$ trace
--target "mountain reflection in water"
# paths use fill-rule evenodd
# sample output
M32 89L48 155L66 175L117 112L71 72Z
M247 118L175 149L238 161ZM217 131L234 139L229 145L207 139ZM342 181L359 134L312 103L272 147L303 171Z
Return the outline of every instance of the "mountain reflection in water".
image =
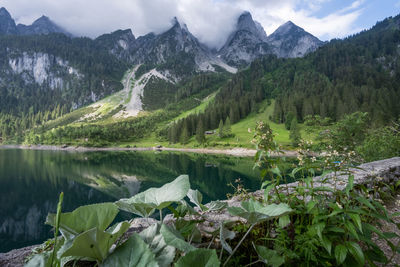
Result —
M64 192L63 212L71 211L79 206L94 203L113 201L132 196L151 187L159 187L182 174L189 174L192 189L199 189L204 194L204 202L220 199L225 199L227 193L232 193L232 189L228 184L240 178L246 188L252 190L259 189L260 185L259 173L253 170L253 158L240 158L225 156L173 153L135 152L126 151L122 152L88 152L82 153L59 151L43 151L8 149L0 149L0 252L5 252L15 248L41 243L52 236L51 226L43 225L48 212L55 212L59 193ZM118 220L129 219L131 215L120 212Z

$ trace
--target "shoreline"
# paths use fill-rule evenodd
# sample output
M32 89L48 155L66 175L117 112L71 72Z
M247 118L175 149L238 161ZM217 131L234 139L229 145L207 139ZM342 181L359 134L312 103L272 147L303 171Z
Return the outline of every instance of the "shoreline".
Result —
M76 152L85 152L108 151L163 151L182 152L187 153L210 154L216 154L233 156L240 157L254 157L257 151L254 149L241 148L221 149L199 148L179 148L157 147L135 147L131 148L115 147L102 147L98 148L92 147L85 147L63 146L39 145L0 145L0 149L13 149L36 150L63 151ZM290 157L296 157L298 152L294 151L284 151L283 156Z

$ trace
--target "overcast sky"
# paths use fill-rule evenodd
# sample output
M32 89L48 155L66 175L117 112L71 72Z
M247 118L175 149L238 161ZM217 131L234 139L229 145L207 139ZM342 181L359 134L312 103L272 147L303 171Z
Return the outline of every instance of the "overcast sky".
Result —
M328 40L334 38L341 38L373 26L375 22L389 16L397 15L400 11L400 0L0 0L0 6L4 6L11 14L18 23L29 24L42 15L47 15L54 21L75 35L93 37L119 29L131 28L136 37L151 32L159 33L168 29L171 25L172 18L176 16L182 22L186 23L189 29L199 40L212 47L221 47L234 27L236 20L240 13L246 10L250 11L255 19L261 23L269 35L280 25L290 20L322 40Z

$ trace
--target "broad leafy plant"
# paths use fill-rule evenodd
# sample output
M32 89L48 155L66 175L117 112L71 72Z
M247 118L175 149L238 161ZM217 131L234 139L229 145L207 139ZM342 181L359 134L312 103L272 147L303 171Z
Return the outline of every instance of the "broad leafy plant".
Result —
M108 228L118 213L118 207L113 203L102 203L84 206L81 206L72 212L53 214L49 214L47 218L46 223L59 229L62 237L58 239L57 234L55 240L59 239L59 243L55 242L54 248L57 252L57 260L52 257L44 259L46 255L42 255L42 262L39 266L47 266L53 262L58 262L63 265L70 261L77 260L84 260L93 261L100 263L106 259L110 252L113 245L129 228L129 223L125 221L116 224ZM33 266L34 262L29 262L28 265Z
M368 263L371 267L378 263L383 264L390 264L391 256L387 257L371 238L375 235L390 247L393 255L400 252L399 245L392 242L393 238L398 238L398 234L381 232L375 225L379 225L381 221L391 224L395 223L379 200L374 199L376 188L368 188L362 185L354 186L354 178L350 171L352 162L353 152L344 148L340 151L332 149L326 153L326 157L317 158L310 151L309 147L312 143L303 141L298 152L298 165L289 176L298 180L297 186L290 188L279 183L283 176L280 171L279 160L272 157L271 148L271 142L266 142L272 134L269 128L261 123L257 126L255 139L258 143L259 155L264 155L256 158L256 165L263 169L262 173L272 173L272 178L264 183L266 187L263 200L269 203L287 203L293 212L280 218L275 224L268 224L269 228L263 242L253 243L260 261L272 266L279 266L283 264L294 265L333 266L363 266ZM338 183L345 183L337 177L340 173L348 176L345 188L341 190ZM316 182L315 172L323 173ZM246 212L242 211L248 220L253 220Z
M245 196L238 206L228 207L228 202L214 201L203 205L201 192L190 189L189 176L183 175L159 188L151 188L128 199L121 199L113 203L105 203L83 206L69 213L61 213L62 195L60 199L56 214L49 214L46 223L54 227L54 240L47 242L45 247L28 262L27 266L56 267L91 261L95 266L219 266L222 261L224 266L262 264L275 267L283 265L292 266L342 266L387 265L400 249L400 244L393 242L399 237L396 233L382 232L379 228L380 222L394 224L393 217L388 214L380 199L375 199L384 183L378 181L370 189L363 185L355 185L351 170L353 151L327 151L325 158L317 157L310 152L311 142L303 141L299 144L297 166L289 173L285 175L285 157L275 157L283 152L274 141L274 136L268 124L258 122L253 141L257 146L256 167L261 169L263 196L257 198L252 194ZM139 233L126 234L130 224L126 221L110 226L120 209L145 218L157 216L156 211L160 214L158 221ZM213 217L215 212L227 215L230 220L213 225L213 221L205 222L214 228L208 232L200 224ZM392 251L392 255L386 255L372 239L373 235L385 243ZM298 182L294 188L284 184L287 175ZM172 213L174 219L163 220L162 214L168 211ZM338 180L338 174L348 174L348 179L343 187L344 180ZM393 193L400 185L390 187ZM323 173L316 179L316 173Z
M132 197L128 199L122 199L116 202L120 209L130 212L143 217L148 217L153 214L155 210L159 210L161 218L161 210L169 206L173 203L182 200L187 194L190 188L189 177L186 175L181 175L172 182L168 183L163 186L159 188L151 188Z

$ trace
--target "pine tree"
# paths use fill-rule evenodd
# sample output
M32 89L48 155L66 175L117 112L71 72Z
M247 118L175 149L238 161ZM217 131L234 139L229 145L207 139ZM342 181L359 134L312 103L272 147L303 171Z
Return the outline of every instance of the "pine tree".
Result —
M224 137L224 127L223 120L221 119L219 124L219 128L218 133L219 137L222 138Z
M236 121L236 114L235 110L236 112L236 106L234 109L233 106L231 106L229 114L229 116L232 120L233 123L237 122Z
M297 119L294 117L292 120L290 127L290 134L289 136L293 146L296 147L297 147L300 141L301 137L301 135L300 130L298 126Z
M188 131L186 124L187 123L184 123L182 133L180 139L181 144L187 144L189 140L189 136Z
M226 119L224 127L224 135L228 137L232 135L231 124L229 115Z
M285 127L288 131L289 130L291 129L291 125L294 118L295 118L295 114L294 113L290 111L290 112L287 113L285 120Z
M178 125L174 123L173 127L172 125L171 134L171 140L170 140L173 144L177 143L178 139L178 136L177 131Z
M196 139L199 144L203 144L205 141L204 128L202 120L200 119L197 126L196 133Z

